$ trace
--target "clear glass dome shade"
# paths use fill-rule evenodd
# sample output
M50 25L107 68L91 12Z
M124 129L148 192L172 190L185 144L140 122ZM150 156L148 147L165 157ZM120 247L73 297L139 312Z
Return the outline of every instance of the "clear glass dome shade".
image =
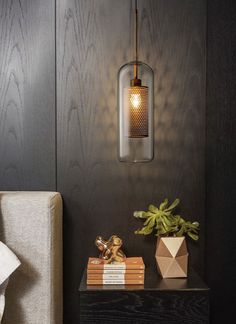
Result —
M141 62L135 62L135 61L126 64L120 68L118 76L118 97L119 119L119 160L125 162L145 162L153 160L153 71L148 65Z

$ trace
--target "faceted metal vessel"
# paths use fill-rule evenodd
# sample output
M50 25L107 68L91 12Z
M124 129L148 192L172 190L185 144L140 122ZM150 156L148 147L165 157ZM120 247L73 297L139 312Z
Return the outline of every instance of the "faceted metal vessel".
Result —
M148 65L141 62L134 61L126 64L120 68L118 76L118 98L119 120L119 148L118 157L121 162L147 162L153 160L153 71Z
M162 237L157 239L156 257L157 267L159 272L163 278L181 278L187 277L188 269L188 252L185 237Z

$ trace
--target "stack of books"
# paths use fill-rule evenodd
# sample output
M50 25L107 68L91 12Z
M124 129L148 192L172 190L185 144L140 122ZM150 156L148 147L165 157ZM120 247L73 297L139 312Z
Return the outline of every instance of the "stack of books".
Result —
M116 262L108 264L105 260L98 258L89 258L87 268L87 285L144 285L145 266L142 257L130 257L126 258L125 262L119 263Z

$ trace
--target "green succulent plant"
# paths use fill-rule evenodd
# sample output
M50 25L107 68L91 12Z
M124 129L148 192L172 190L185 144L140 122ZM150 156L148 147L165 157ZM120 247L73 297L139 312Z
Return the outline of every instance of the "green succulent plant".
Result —
M196 241L198 240L199 223L195 221L196 222L191 222L184 219L179 215L174 215L174 210L181 200L175 199L173 203L169 205L168 199L166 199L160 204L159 208L153 205L149 205L148 211L134 211L134 217L146 220L145 221L142 228L134 232L138 234L148 235L155 231L156 231L156 236L173 236L178 237L187 235L191 238Z

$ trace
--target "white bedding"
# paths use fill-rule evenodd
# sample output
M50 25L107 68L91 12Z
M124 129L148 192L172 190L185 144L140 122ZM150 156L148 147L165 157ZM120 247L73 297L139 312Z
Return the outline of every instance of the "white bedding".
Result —
M0 324L1 322L5 305L5 291L8 283L9 277L16 269L20 265L20 261L19 260L15 255L5 244L0 241Z

